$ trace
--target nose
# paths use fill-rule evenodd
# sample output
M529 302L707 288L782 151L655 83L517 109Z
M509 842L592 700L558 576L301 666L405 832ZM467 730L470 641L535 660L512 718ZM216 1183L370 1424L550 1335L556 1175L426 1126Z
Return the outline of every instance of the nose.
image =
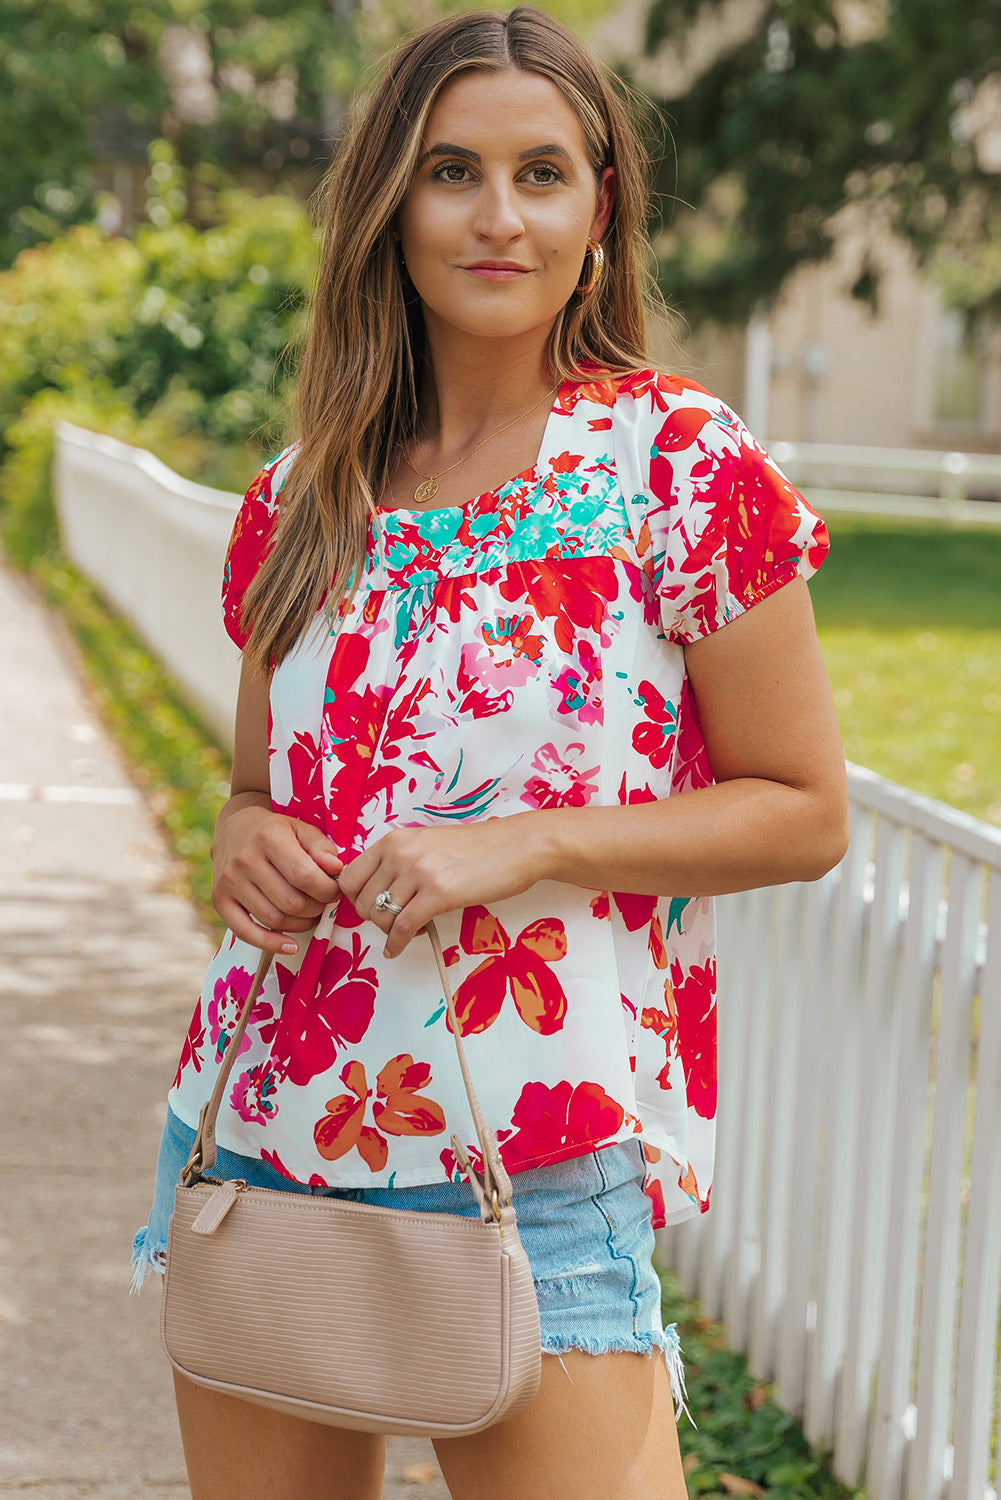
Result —
M505 178L487 178L476 196L475 232L480 239L498 244L506 244L524 233L524 224L514 185Z

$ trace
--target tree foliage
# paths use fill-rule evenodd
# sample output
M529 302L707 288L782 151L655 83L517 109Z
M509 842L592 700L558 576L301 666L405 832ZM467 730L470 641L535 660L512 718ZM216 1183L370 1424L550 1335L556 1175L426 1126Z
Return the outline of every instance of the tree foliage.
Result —
M825 258L831 250L830 217L848 204L856 204L875 238L890 229L906 238L923 264L941 256L976 260L996 233L1001 199L1001 5L998 0L754 0L741 8L726 0L653 0L647 19L646 52L653 55L666 46L684 62L711 24L730 37L701 69L693 64L682 93L658 101L678 148L661 166L660 271L665 289L691 319L743 320L760 299L769 300L797 264ZM949 292L956 304L1001 310L997 251L977 276L953 274ZM878 295L878 268L863 250L853 291L871 301Z
M151 139L170 138L186 169L200 168L209 201L217 187L251 172L259 191L298 178L303 197L321 172L347 99L358 82L402 35L448 11L473 8L469 0L384 0L363 7L354 0L42 0L0 0L0 149L5 166L0 182L0 267L11 264L20 250L57 236L68 224L94 217L93 169L94 159L142 161ZM552 0L548 9L585 31L608 9L610 0Z

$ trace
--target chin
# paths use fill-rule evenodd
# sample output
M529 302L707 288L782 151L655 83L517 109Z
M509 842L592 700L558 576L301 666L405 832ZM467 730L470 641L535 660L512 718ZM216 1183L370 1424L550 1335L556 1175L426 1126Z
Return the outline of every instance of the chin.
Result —
M493 306L462 307L456 298L447 303L424 301L425 310L442 323L474 336L498 339L516 337L543 325L550 326L558 314L563 304L553 307L528 307L517 305L514 298L507 301L498 296Z

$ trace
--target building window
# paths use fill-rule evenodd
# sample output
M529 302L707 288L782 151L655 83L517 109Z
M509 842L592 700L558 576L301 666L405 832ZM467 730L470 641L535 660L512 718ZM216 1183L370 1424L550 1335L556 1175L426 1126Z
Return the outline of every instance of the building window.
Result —
M933 382L932 420L940 426L980 428L983 424L987 359L976 334L968 334L961 313L943 308L938 315Z

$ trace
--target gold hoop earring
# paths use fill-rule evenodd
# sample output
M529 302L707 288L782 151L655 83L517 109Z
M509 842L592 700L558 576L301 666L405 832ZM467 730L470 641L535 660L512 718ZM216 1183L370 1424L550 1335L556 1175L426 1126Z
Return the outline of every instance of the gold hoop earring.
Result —
M578 284L576 289L584 299L593 292L603 274L605 265L605 256L604 251L600 243L589 238L587 242L587 249L590 253L592 261L591 273L587 282Z

